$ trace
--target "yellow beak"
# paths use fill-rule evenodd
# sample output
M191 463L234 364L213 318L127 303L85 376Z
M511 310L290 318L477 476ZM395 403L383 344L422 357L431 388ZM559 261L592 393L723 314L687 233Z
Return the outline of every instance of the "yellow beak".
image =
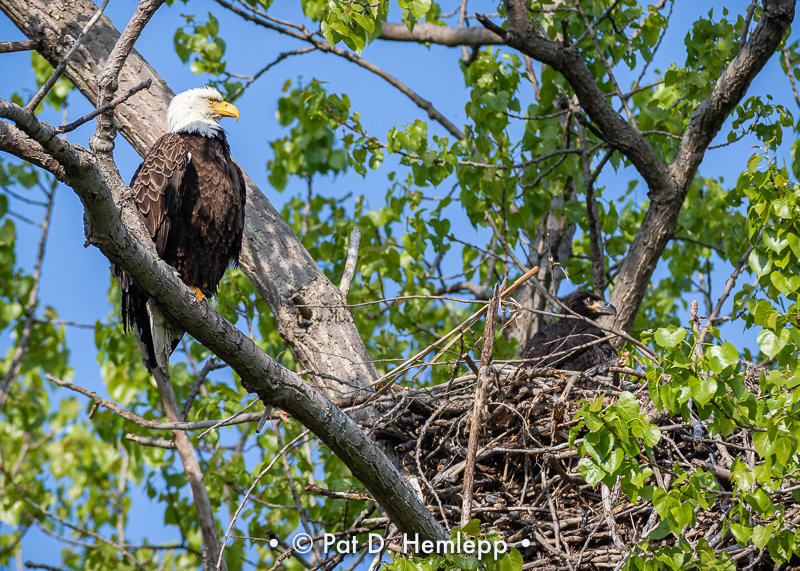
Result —
M216 102L211 105L211 110L216 113L222 116L229 117L235 117L238 123L239 117L239 110L233 105L227 102L221 101L223 102Z

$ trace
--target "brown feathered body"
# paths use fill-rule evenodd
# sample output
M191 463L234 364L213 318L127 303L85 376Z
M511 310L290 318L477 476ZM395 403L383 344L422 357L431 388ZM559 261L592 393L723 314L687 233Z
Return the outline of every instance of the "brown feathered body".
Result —
M224 131L220 130L210 137L194 133L167 133L156 142L133 177L131 186L136 204L160 257L175 269L185 284L213 295L227 268L238 261L243 236L246 190L243 173L232 159ZM126 330L134 327L147 353L145 357L152 368L156 366L151 317L148 313L146 297L125 272L117 271L122 293L122 320Z
M535 334L527 343L522 353L523 359L530 360L527 365L538 368L552 368L571 371L585 371L593 367L607 363L618 355L613 346L606 339L604 332L594 325L585 321L564 317ZM577 314L594 320L603 315L616 315L616 310L613 305L604 302L603 298L590 292L578 290L566 298L564 304ZM603 340L587 347L585 345L598 340Z

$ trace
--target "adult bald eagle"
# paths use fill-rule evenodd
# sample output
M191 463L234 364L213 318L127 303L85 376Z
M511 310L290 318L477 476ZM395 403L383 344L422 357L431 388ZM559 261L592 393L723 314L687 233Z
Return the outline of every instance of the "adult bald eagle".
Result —
M194 290L201 302L206 295L214 295L227 267L238 262L243 235L246 191L243 173L231 156L225 132L218 123L222 117L240 117L237 108L223 100L219 92L210 86L186 91L175 96L168 107L167 118L169 132L157 140L134 175L130 185L134 199L159 256L175 269L185 284ZM126 273L115 269L121 288L122 321L126 331L134 329L146 353L143 357L151 368L168 366L168 359L183 334L162 315Z
M617 356L617 352L606 340L582 349L575 348L599 339L606 339L603 331L586 321L565 317L536 334L529 340L523 351L523 359L530 359L530 365L534 367L547 367L571 371L584 371L607 362ZM616 315L616 308L603 300L600 296L586 291L578 290L569 295L564 302L566 306L579 315L595 320L603 315Z

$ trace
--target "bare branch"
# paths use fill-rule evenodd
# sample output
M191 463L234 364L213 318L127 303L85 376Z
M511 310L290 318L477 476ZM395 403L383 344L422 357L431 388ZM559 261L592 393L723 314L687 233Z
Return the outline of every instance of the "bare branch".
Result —
M576 8L583 19L588 32L592 39L597 54L606 69L608 76L614 87L615 92L621 102L631 124L636 129L638 129L637 122L619 85L613 73L612 68L607 59L600 45L594 28L583 10L579 0L574 0ZM606 13L598 22L605 18L614 8L618 2L615 2L606 12Z
M800 98L793 73L793 67L791 64L790 58L788 50L784 44L782 50L786 72L790 82L792 90L796 102L800 107Z
M119 96L112 101L96 109L92 112L81 118L67 125L56 128L56 133L66 133L72 131L101 114L116 107L127 100L133 95L143 89L148 89L152 84L152 79L147 79L136 86L128 90L123 94Z
M304 487L305 491L318 495L338 499L358 501L375 501L370 495L362 493L344 492L339 492L318 487L318 486L309 484Z
M243 94L245 90L270 69L285 59L295 55L302 55L317 50L315 46L281 53L271 62L260 70L254 75L248 79L248 82L239 88L229 97L229 101L234 101Z
M360 230L354 226L351 232L345 268L342 276L339 288L345 300L347 299L350 289L357 267L361 234Z
M741 32L739 51L741 51L747 40L747 36L754 11L757 6L758 0L752 0L747 10L742 29L742 34Z
M413 32L409 32L406 24L390 23L382 23L382 28L378 39L389 41L425 43L444 45L449 47L466 46L478 47L488 45L503 45L503 39L487 29L479 27L475 28L456 28L427 23L419 23L414 26Z
M500 300L501 287L495 286L493 297L488 307L486 316L481 357L481 365L478 377L471 420L463 482L462 505L460 525L464 527L468 524L471 518L475 467L479 437L481 431L484 394L493 375L492 368L492 360L495 337L495 327Z
M591 166L591 153L587 146L587 141L584 127L579 124L578 129L579 139L582 151L581 158L586 197L586 205L589 228L590 248L593 282L593 290L597 295L604 296L605 282L605 257L599 213L594 187Z
M62 387L78 392L92 399L97 405L108 409L119 416L144 428L152 430L179 430L183 431L202 430L218 425L223 426L256 422L260 419L262 413L254 413L227 418L222 421L216 420L207 420L192 422L179 421L161 422L146 419L128 411L111 401L105 399L85 388L62 380L46 372L46 377L51 381Z
M755 245L750 245L740 259L732 274L727 281L725 289L718 300L712 312L708 317L706 323L703 328L698 339L697 345L701 347L708 332L720 313L723 305L732 291L738 277L743 270ZM757 243L761 238L760 234Z
M12 384L19 373L24 360L27 355L35 321L34 314L39 302L39 290L42 272L42 268L49 231L57 185L55 178L49 192L45 215L41 227L41 233L38 250L32 277L32 286L23 310L25 316L20 337L11 359L7 372L0 385L0 410L2 410L7 397L10 392Z
M190 410L194 400L200 392L201 387L207 376L211 372L225 367L228 365L223 363L218 363L214 356L206 361L203 367L197 375L184 404L182 411L182 415L183 419L187 419Z
M137 435L128 432L125 437L129 441L135 442L141 445L152 447L157 447L167 449L177 449L174 440L160 439L150 438Z
M41 145L29 137L15 126L7 122L0 121L0 150L18 157L53 174L58 180L63 182L65 178L64 170L60 163L43 150Z
M22 51L29 51L38 49L39 45L39 42L35 40L23 40L25 41L14 42L10 41L0 42L0 54Z

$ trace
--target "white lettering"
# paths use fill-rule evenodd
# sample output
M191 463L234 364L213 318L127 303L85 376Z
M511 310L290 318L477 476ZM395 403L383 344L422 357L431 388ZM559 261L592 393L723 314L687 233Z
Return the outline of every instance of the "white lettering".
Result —
M463 547L464 552L471 554L475 554L475 542L471 540L468 540L464 542Z
M442 555L451 554L455 553L455 544L450 540L437 540L436 545L436 553Z
M488 541L484 540L478 540L478 556L479 558L483 555L490 553L492 548L492 544Z
M501 540L494 543L494 558L495 560L499 559L499 554L504 554L508 552L508 547L506 541ZM500 547L502 547L502 550L499 550Z
M383 549L384 545L384 541L383 536L371 532L368 536L368 552L371 554L379 553Z
M327 553L330 547L334 544L335 540L334 534L326 533L325 532L323 540L324 541L323 548L323 552Z
M419 548L419 538L417 533L415 533L413 542L408 540L408 536L404 534L403 545L403 553L409 553L410 551L414 553L418 552ZM411 547L413 544L413 552Z

